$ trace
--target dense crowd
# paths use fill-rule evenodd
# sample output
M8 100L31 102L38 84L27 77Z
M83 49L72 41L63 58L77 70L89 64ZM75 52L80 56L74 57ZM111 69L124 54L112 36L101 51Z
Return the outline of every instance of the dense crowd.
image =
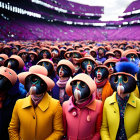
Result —
M139 93L140 89L140 72L139 68L140 64L140 41L128 41L124 40L118 41L105 41L101 42L91 41L47 41L37 41L32 40L28 41L21 41L1 42L0 45L0 139L5 140L60 140L58 139L68 140L140 140L140 97Z

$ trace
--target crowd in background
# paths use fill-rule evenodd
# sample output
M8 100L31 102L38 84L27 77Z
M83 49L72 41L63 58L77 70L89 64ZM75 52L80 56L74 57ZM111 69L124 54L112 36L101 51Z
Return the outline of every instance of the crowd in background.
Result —
M139 92L140 90L140 72L139 68L140 64L140 41L128 41L124 40L118 41L105 41L101 42L91 41L62 41L64 42L56 41L35 41L31 40L29 41L21 41L1 42L0 45L0 102L0 139L6 140L10 139L17 140L21 138L25 140L33 139L42 140L46 137L47 140L63 139L82 140L92 140L90 139L99 140L101 136L102 140L140 140L140 114L140 102L138 98L140 98ZM39 106L44 113L48 106L54 106L48 109L50 109L48 114L45 114L50 121L49 122L42 117L36 119L42 126L47 122L47 126L40 128L37 126L31 127L32 122L30 115L34 114L32 110L26 117L26 112L22 111L17 107L29 108L30 104L28 98L30 95L35 109ZM32 80L32 84L37 85L35 81L40 81L39 90L29 85ZM41 90L41 96L32 96L36 92L40 93ZM35 74L41 78L36 80L32 75ZM26 103L18 101L18 99L26 99ZM132 98L130 103L133 108L131 108L126 104L130 102L130 97ZM81 94L77 88L79 84L81 86ZM50 104L45 103L44 98L46 98L46 101L50 100ZM124 97L119 95L124 93L128 95ZM60 104L55 102L53 99L59 100ZM83 111L80 118L79 113L81 109ZM36 110L36 113L41 114L40 110ZM124 83L117 87L120 81ZM118 101L118 107L113 104ZM36 118L36 115L33 115L33 122ZM82 123L78 123L79 119L83 120ZM29 132L34 134L31 136L29 136ZM41 79L45 80L46 86L44 83ZM3 81L3 77L8 80ZM44 95L47 90L48 95ZM128 94L133 92L133 96ZM115 108L111 108L112 103ZM51 114L55 114L52 119ZM8 71L8 75L4 73ZM28 136L24 136L27 132ZM41 83L43 88L40 88ZM117 117L121 120L116 120ZM83 109L88 108L87 111ZM61 121L61 114L63 118ZM39 128L35 130L33 130L34 128ZM85 117L87 122L84 121ZM8 132L8 126L9 128L9 135ZM29 130L30 126L32 131ZM127 107L127 113L125 112ZM86 91L87 94L83 93ZM118 126L113 126L113 124Z

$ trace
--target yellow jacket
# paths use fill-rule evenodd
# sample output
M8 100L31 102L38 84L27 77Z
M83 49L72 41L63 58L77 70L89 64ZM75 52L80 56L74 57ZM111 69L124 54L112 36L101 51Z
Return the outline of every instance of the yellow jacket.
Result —
M133 91L135 96L139 98L139 90L137 84L136 87L134 91Z
M58 140L62 138L63 134L63 130L62 113L62 108L58 100L53 99L48 93L46 93L41 101L35 109L33 107L31 97L29 96L23 99L19 99L16 103L13 112L12 117L8 130L9 130L9 134L10 140Z
M116 98L116 92L114 92L113 95L107 98L104 104L103 113L103 117L101 129L100 131L102 140L115 140L116 138L117 133L119 126L120 118L119 107ZM130 95L129 99L127 103L126 110L125 108L124 121L125 129L127 137L128 140L140 140L140 99L136 98L132 91L132 93Z

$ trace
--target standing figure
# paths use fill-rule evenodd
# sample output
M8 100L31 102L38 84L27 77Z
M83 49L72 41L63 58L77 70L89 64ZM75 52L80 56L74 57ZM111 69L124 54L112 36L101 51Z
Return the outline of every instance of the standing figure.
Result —
M9 45L5 45L3 48L3 53L7 55L9 58L11 55L11 46Z
M21 72L23 72L24 64L25 66L24 62L20 56L16 55L11 55L11 57L7 59L4 63L4 66L9 68L13 70L18 74ZM18 81L20 80L17 80L16 84L20 87L17 89L20 89L16 91L21 93L21 96L22 94L24 98L25 97L27 93L25 89L23 84Z
M59 77L59 79L56 83L55 88L54 86L55 90L53 90L52 97L56 99L60 100L61 105L64 101L65 101L69 99L69 97L65 92L65 87L67 82L70 78L71 76L72 78L73 74L75 71L74 65L68 60L63 60L65 59L61 60L60 60L57 66L57 73Z
M116 59L120 59L122 56L123 50L118 48L115 48L111 50L115 55L115 57Z
M29 51L28 53L29 55L29 59L31 60L29 60L33 67L34 64L35 66L38 60L38 54L37 53L33 51Z
M119 67L116 66L117 73L115 73L110 76L110 80L111 86L112 87L114 91L113 95L107 98L104 104L103 113L103 118L101 130L101 136L102 140L139 140L140 138L140 100L136 97L135 96L133 91L135 90L136 86L136 81L134 75L136 71L136 67L132 65L130 67L130 63L127 65Z
M16 55L11 55L11 57L10 57L4 62L4 66L12 69L18 74L21 72L23 72L23 68L25 64L24 63L24 62L20 56Z
M103 46L101 46L97 48L97 60L101 62L102 63L104 63L105 59L106 61L105 54L106 50L105 49Z
M73 140L100 140L100 131L102 116L102 102L98 100L95 99L96 89L96 85L94 81L91 77L86 74L82 73L75 76L73 79L69 80L66 86L66 91L69 96L71 96L67 102L66 100L63 104L63 113L64 133L64 138L68 140L70 139Z
M51 52L52 60L54 65L55 71L56 72L57 65L60 60L60 51L58 47L57 46L53 46L55 47L52 47Z
M70 58L71 56L70 60L73 64L75 68L75 71L74 76L82 72L81 67L80 69L80 64L79 59L82 58L82 54L78 51L77 50L75 51L71 51L70 54Z
M115 68L116 62L120 61L119 60L115 58L111 58L107 59L104 63L104 65L108 67L109 72L109 76L110 75L116 72Z
M39 58L40 60L43 59L47 59L45 58L50 59L51 57L51 53L50 49L44 47L42 48L41 49L39 53Z
M132 62L138 65L139 65L140 62L139 59L137 52L135 49L130 49L123 52L123 57L126 57L130 63L131 62Z
M98 65L93 57L89 56L85 56L87 57L84 57L80 59L79 60L80 66L83 72L89 75L89 77L90 75L93 80L94 78L94 68Z
M104 104L104 102L107 97L112 95L113 93L113 89L112 89L108 79L109 73L108 69L107 67L103 65L100 65L98 66L94 69L95 82L97 87L97 90L96 99L101 100L102 100Z
M59 76L55 73L54 66L53 62L49 59L42 59L36 64L39 65L40 65L46 68L48 72L47 76L53 80L55 84L56 85L57 80L58 82ZM56 93L54 92L58 90L58 87L56 86L52 89L52 91L48 93L51 95L54 93Z
M97 57L96 48L92 48L94 49L90 49L90 54L96 61Z
M10 140L20 139L27 140L43 140L47 139L48 140L61 140L63 133L62 113L62 109L60 103L56 100L51 97L47 92L51 90L53 88L54 84L54 83L51 79L47 77L47 71L44 67L36 65L31 67L29 72L24 72L19 74L18 76L21 83L25 86L26 90L30 92L29 96L23 99L18 100L15 105L13 112L11 121L9 127L9 134ZM40 67L42 67L42 70L40 70Z
M19 56L21 57L25 64L23 70L24 71L28 71L29 69L32 65L29 60L29 56L27 51L25 50L20 50L18 53Z
M17 79L17 75L13 70L6 67L1 66L0 69L0 139L3 140L9 140L8 129L9 124L12 116L12 112L16 101L17 100L20 98L21 98L21 94L18 92Z
M115 56L115 54L113 52L109 51L107 51L105 55L106 57L106 59L114 58Z

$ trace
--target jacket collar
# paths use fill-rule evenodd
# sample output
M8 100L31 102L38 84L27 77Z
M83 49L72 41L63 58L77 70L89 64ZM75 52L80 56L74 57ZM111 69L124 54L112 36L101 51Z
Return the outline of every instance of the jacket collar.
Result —
M47 110L49 106L50 100L50 95L47 94L49 93L46 93L43 98L38 105L39 108L43 111ZM23 109L33 106L32 99L31 101L31 96L29 95L30 96L26 97L23 103L22 108L25 108Z
M130 96L128 102L128 104L132 106L132 107L136 107L136 98L133 92L130 94Z
M136 107L136 100L135 96L133 92L132 93L131 91L130 96L127 103L128 104L134 107ZM111 97L110 96L110 100L109 104L112 104L117 103L116 97L116 93L115 91Z
M69 112L73 110L74 109L76 109L76 111L78 107L74 105L73 101L72 100L72 95L69 99L69 103L68 110ZM88 108L95 111L96 109L96 100L91 101L87 106L86 104L86 108Z
M116 97L116 90L112 95L111 97L110 95L110 99L109 104L112 104L117 102Z

